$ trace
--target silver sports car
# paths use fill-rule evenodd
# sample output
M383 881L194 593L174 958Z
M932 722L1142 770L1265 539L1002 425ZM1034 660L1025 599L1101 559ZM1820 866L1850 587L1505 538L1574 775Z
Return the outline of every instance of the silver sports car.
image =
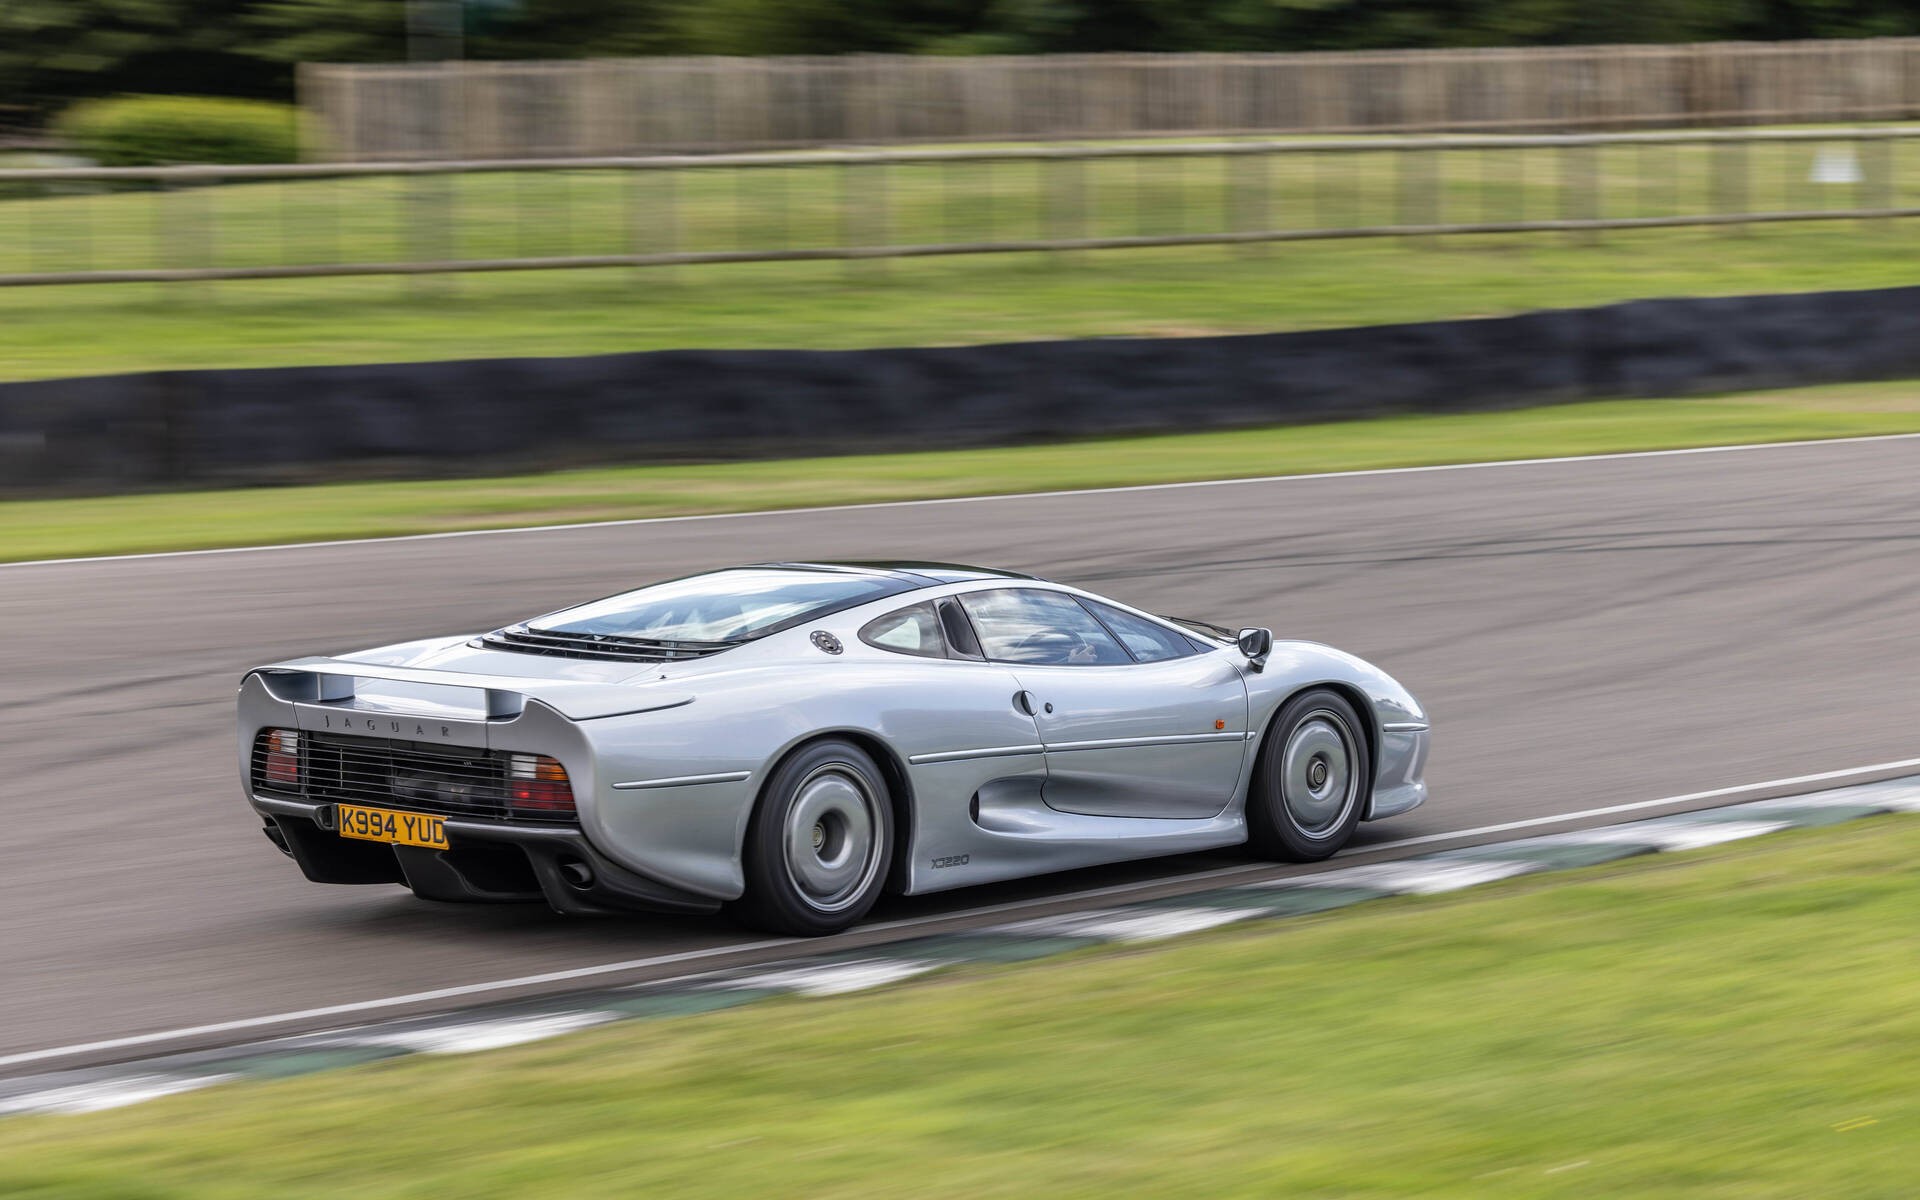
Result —
M401 884L432 900L545 901L562 912L731 910L750 923L787 934L827 934L856 922L886 889L917 894L1073 867L1247 843L1262 855L1302 861L1329 857L1360 822L1408 812L1426 798L1427 716L1406 689L1369 663L1322 645L1150 614L1072 587L1009 572L931 563L771 563L716 571L641 588L495 630L260 666L244 677L238 695L240 776L269 839L316 883Z

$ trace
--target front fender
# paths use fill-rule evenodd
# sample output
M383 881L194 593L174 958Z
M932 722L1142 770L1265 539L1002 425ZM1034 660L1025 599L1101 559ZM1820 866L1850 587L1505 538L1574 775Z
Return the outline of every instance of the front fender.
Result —
M1387 673L1363 659L1320 643L1289 641L1275 643L1262 671L1248 676L1251 727L1259 731L1255 752L1262 746L1274 714L1291 697L1314 686L1334 686L1366 700L1361 716L1370 722L1375 758L1372 798L1363 819L1371 820L1404 813L1424 802L1427 791L1424 775L1430 735L1427 713L1410 691Z

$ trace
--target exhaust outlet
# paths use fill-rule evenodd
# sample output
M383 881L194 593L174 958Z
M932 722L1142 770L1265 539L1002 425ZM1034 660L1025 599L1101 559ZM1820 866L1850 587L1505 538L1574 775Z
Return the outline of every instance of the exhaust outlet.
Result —
M591 889L595 881L594 873L587 863L577 858L566 856L558 859L556 865L561 876L569 885L577 890L585 891Z

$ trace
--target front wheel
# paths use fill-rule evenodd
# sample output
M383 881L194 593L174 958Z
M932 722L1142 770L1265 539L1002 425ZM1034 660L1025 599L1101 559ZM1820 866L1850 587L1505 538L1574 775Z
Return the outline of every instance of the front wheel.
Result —
M892 812L883 775L871 756L854 744L832 738L801 748L776 769L749 826L743 853L747 892L732 908L736 916L748 924L774 932L799 936L817 936L841 931L862 918L878 898L887 875L892 849Z
M1331 690L1315 689L1290 699L1273 719L1255 770L1247 807L1249 843L1263 857L1295 861L1316 861L1330 857L1350 839L1371 792L1371 759L1360 716L1346 699Z

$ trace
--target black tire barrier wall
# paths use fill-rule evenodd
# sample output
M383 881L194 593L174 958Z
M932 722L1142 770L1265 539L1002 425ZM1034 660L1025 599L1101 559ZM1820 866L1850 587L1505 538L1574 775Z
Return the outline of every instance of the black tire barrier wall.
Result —
M736 458L880 448L978 445L1072 436L1279 424L1411 412L1454 412L1608 397L1656 397L1920 375L1920 287L1868 291L1646 301L1498 318L1230 337L1057 341L988 346L837 351L669 351L586 357L153 373L0 384L0 489L23 495L206 484L455 473L588 462L700 457Z

